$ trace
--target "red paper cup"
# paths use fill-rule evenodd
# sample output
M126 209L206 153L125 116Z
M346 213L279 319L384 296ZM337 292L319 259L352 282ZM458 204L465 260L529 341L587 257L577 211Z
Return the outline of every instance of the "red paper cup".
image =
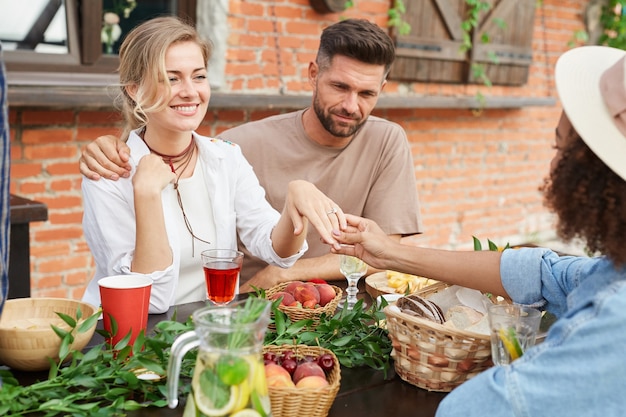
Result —
M108 342L114 346L130 332L132 331L129 344L132 345L141 331L147 329L149 302L150 298L152 279L142 275L118 275L103 278L98 281L100 291L103 314L103 323L105 331L112 333L111 317L113 317L117 325L117 331Z

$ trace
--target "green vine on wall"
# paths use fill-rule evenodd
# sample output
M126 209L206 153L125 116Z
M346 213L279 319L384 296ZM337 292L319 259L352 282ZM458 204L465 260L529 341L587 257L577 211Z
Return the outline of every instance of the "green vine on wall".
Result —
M602 7L602 12L600 18L600 23L604 30L598 40L598 44L605 45L621 49L626 49L626 0L609 0L607 5Z
M468 7L466 17L461 26L463 34L463 39L460 52L467 53L474 47L475 38L474 33L479 28L480 18L491 10L493 2L489 2L484 0L464 0ZM492 87L492 83L486 72L486 64L473 62L470 68L473 78L488 87ZM483 44L487 44L491 42L491 38L489 33L483 32L477 40ZM492 51L487 51L488 61L493 64L499 64L499 60L496 54ZM507 29L507 23L500 18L496 18L492 21L501 29ZM482 109L485 103L485 98L479 90L476 94L476 98ZM541 6L543 0L536 0L537 7Z
M585 30L576 30L567 45L572 48L580 45L591 44L604 45L620 49L626 50L626 0L591 0L585 9L584 16Z
M406 8L403 0L395 0L392 7L388 10L388 27L395 27L400 35L407 35L411 32L411 27L409 23L403 19L406 12Z
M491 8L491 4L483 0L464 0L469 7L467 11L466 18L462 23L461 27L463 34L463 39L460 52L467 53L474 47L474 33L479 27L481 15L487 13ZM486 72L486 65L482 63L473 62L470 68L473 78L488 87L493 85ZM485 32L480 34L479 41L484 44L488 44L491 40L490 35ZM486 100L484 96L480 91L476 93L476 98L480 106L483 108ZM499 60L494 52L490 51L487 54L490 62L494 64L498 64ZM494 19L495 24L502 29L506 28L506 23L501 19Z
M410 33L411 27L409 23L403 18L406 13L406 8L403 0L394 0L393 5L389 8L388 13L388 27L396 28L399 34L406 35ZM347 0L345 3L345 9L351 8L355 6L355 0Z

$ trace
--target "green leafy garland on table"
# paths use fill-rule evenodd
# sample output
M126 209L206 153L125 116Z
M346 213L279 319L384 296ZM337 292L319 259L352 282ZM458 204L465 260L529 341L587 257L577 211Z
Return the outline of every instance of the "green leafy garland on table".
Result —
M147 382L137 377L140 372L149 372L159 375L165 375L169 358L169 349L176 338L183 333L194 329L191 316L181 323L174 319L159 322L149 337L140 334L133 347L129 345L130 333L112 349L104 343L98 345L85 352L70 350L75 332L86 332L100 316L100 311L77 326L80 315L80 311L76 320L66 315L57 313L70 327L68 332L52 326L62 340L59 357L64 359L71 358L64 364L57 364L52 361L48 379L23 387L8 369L0 369L1 384L0 391L0 415L21 416L36 413L45 417L59 415L76 416L124 416L129 411L150 407L165 407L166 378ZM391 365L391 344L386 329L380 324L386 319L382 310L386 304L384 299L380 307L375 303L366 310L360 300L352 311L342 310L331 317L323 314L317 326L311 330L312 320L306 319L293 322L278 308L279 300L272 303L272 321L275 327L267 330L264 343L268 345L297 344L323 347L333 351L344 368L366 366L387 372ZM197 353L194 349L184 357L181 367L181 378L189 383L180 384L180 396L185 399L189 392ZM253 297L265 297L264 290L257 290ZM102 330L96 331L105 337L110 336Z

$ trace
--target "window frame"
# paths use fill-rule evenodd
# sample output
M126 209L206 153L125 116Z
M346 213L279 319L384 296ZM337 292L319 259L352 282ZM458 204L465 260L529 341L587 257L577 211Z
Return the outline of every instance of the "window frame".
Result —
M119 62L119 56L103 54L99 28L102 24L103 0L65 0L66 16L69 50L68 54L53 54L30 51L2 51L7 71L19 76L20 72L31 73L67 73L67 78L77 73L110 74L117 69ZM178 0L176 14L193 22L196 22L196 6L197 0ZM54 79L58 81L59 77L55 76Z

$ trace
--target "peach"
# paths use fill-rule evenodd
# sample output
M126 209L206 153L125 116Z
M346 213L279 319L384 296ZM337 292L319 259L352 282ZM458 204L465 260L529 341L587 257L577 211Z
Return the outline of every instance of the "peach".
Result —
M320 295L320 299L319 302L320 306L324 306L334 299L336 295L335 291L331 285L327 284L317 284L316 287Z
M269 363L265 365L265 371L266 379L268 387L294 387L295 385L291 378L289 372L279 365L274 363Z
M313 306L320 303L320 294L315 285L316 284L304 283L296 287L293 294L295 299L300 302L304 305L308 300L314 300ZM310 301L307 305L311 305Z
M295 288L303 284L303 282L301 281L291 281L284 289L284 291L293 295L294 293Z
M286 306L292 305L296 300L294 299L293 295L289 293L284 291L281 291L276 293L269 297L270 300L274 300L278 299L282 297L281 305Z
M315 376L319 376L325 378L325 374L323 370L317 363L313 362L305 362L300 364L299 364L294 373L292 377L294 383L298 383L302 379L306 377Z
M329 383L325 377L314 375L310 376L304 377L298 381L298 382L295 386L298 388L321 388L329 385Z

